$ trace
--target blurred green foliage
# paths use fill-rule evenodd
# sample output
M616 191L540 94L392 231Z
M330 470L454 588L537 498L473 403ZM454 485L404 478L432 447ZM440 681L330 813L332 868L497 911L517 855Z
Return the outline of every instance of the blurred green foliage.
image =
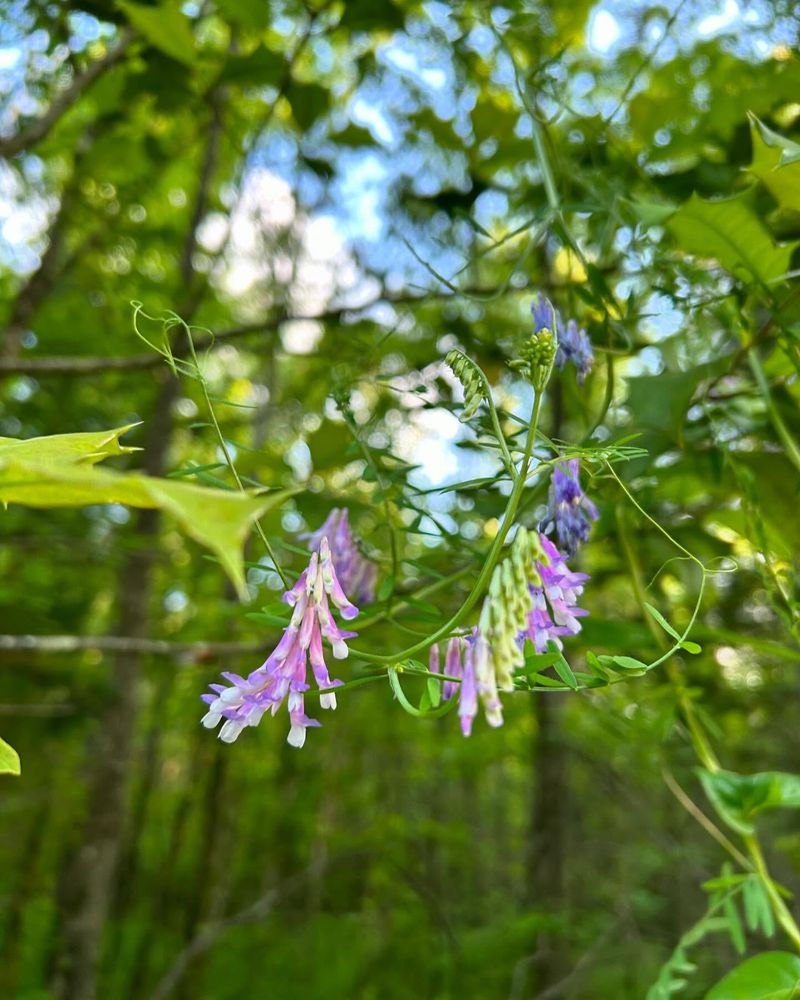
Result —
M42 3L15 0L2 11L0 50L9 67L3 89L0 183L0 444L66 432L93 435L136 422L107 468L218 489L236 489L209 415L209 401L245 487L300 491L261 518L266 535L289 576L303 568L297 535L343 504L385 583L372 613L385 615L358 643L389 653L443 622L477 576L506 496L487 415L465 429L443 356L456 347L478 360L493 386L505 435L514 438L531 395L506 363L530 327L529 300L540 289L590 332L597 364L583 387L568 368L549 388L542 427L552 440L595 449L625 442L638 450L613 467L651 520L630 504L602 461L586 461L587 488L602 513L578 567L591 573L584 630L566 651L573 671L589 676L588 652L652 662L670 643L658 615L681 636L698 598L698 568L679 554L658 525L711 569L687 655L612 687L508 697L505 727L460 738L454 719L412 720L381 683L348 691L299 754L286 747L284 720L266 720L229 748L199 726L199 694L221 669L249 672L274 645L278 629L258 618L283 589L256 537L246 547L250 605L240 605L219 564L168 520L114 503L41 511L10 504L0 523L0 726L24 761L20 778L4 777L0 808L0 995L22 1000L303 998L665 997L790 996L799 972L757 871L723 869L725 850L696 819L700 809L726 837L761 835L774 879L796 890L800 868L796 813L794 768L797 725L800 303L797 296L798 27L790 4L745 2L727 23L711 5L362 2ZM202 382L136 339L132 301L156 316L174 310L194 326ZM726 771L698 776L681 699L687 700ZM523 500L521 520L533 527L544 513L545 478ZM464 574L430 598L405 603L407 595L460 569ZM173 328L168 349L185 363L188 343ZM418 704L424 682L409 680L408 695Z

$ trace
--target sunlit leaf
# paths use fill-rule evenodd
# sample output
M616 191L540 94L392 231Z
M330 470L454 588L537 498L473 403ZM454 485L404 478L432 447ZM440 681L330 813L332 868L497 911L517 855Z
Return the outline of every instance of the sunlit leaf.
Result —
M750 193L746 192L735 197L713 201L702 199L695 193L667 223L682 250L701 258L714 258L728 271L741 280L767 282L789 271L791 255L796 244L778 246L754 210Z
M20 775L21 769L19 756L15 750L7 743L0 738L0 774Z
M800 983L800 957L791 953L775 951L763 953L745 961L730 972L706 994L705 1000L792 1000Z

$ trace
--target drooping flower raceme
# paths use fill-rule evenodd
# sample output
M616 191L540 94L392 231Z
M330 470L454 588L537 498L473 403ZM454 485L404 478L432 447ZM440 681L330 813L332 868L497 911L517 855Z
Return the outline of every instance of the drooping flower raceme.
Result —
M583 591L585 581L589 579L587 574L573 572L568 567L564 557L554 544L544 535L540 535L539 540L546 559L538 564L539 583L531 584L532 607L522 638L530 639L537 654L548 651L548 641L553 641L559 650L563 648L562 637L577 634L581 628L579 618L588 615L587 611L579 607L578 602Z
M374 602L377 573L377 565L364 557L355 543L349 522L349 514L347 508L334 508L317 531L300 535L302 539L307 540L309 550L313 551L319 547L322 538L327 537L338 578L345 593L353 600L361 604Z
M218 737L226 742L233 742L246 726L257 726L267 709L274 715L286 700L291 724L287 742L296 748L304 745L307 728L321 725L305 714L304 693L308 690L307 671L309 660L317 686L323 690L340 685L342 681L330 679L324 656L323 637L331 646L334 658L343 659L349 655L346 640L357 633L341 631L331 615L330 602L338 609L343 619L352 621L359 611L348 599L338 578L327 537L323 536L312 554L308 565L292 588L284 594L284 599L293 609L292 617L277 646L264 663L245 678L229 672L221 674L231 685L211 684L212 693L201 696L209 708L201 723L211 730L224 720ZM336 709L336 694L329 691L319 696L320 709Z
M580 632L579 618L588 613L577 605L588 575L570 571L561 552L546 536L529 532L522 526L517 532L509 555L495 569L481 611L478 625L469 636L453 637L448 641L443 674L454 680L444 680L442 694L446 701L458 693L458 710L463 734L469 737L480 702L489 726L497 727L504 723L500 691L514 691L514 671L524 665L523 647L526 639L531 640L537 653L547 652L549 640L562 649L562 637ZM429 669L439 673L439 649L434 644L430 652Z
M596 507L583 491L580 484L580 465L578 459L572 459L556 465L553 470L549 495L548 514L546 521L547 527L554 526L559 545L567 556L574 555L580 545L588 539L592 522L598 519L599 514Z

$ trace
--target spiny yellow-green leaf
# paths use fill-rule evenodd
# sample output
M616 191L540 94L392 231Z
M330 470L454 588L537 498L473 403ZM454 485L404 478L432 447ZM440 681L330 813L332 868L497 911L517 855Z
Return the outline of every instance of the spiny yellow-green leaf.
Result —
M21 770L19 754L7 743L0 738L0 774L20 775Z
M778 246L753 209L750 191L732 198L713 201L702 200L695 192L666 224L683 250L702 258L714 258L727 270L736 277L747 282L767 282L787 272L791 255L796 244Z
M784 137L765 126L755 116L751 116L751 132L753 148L753 158L748 170L762 181L782 208L800 211L800 145Z
M119 438L138 424L133 423L118 428L96 432L81 432L44 436L24 440L0 437L0 460L9 457L15 460L28 461L66 462L71 463L79 462L93 464L111 456L136 452L138 448L120 445Z
M256 519L282 503L297 491L285 490L257 496L135 474L118 473L81 464L35 462L0 456L0 501L42 508L117 503L140 508L159 508L175 517L185 533L214 552L235 584L240 595L245 593L242 554L244 540Z
M235 584L240 595L244 595L243 545L254 521L268 511L282 504L297 491L285 490L258 496L253 496L213 489L175 481L140 477L145 482L148 493L158 502L158 506L174 515L188 535L215 552L224 568Z

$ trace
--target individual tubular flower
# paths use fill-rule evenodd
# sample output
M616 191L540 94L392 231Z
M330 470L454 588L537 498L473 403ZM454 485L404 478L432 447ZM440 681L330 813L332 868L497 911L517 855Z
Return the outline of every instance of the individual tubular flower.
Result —
M461 678L458 711L463 736L470 736L473 722L478 710L478 681L476 669L476 653L478 642L478 637L474 635L464 641L463 656L461 660ZM499 721L502 723L502 714Z
M560 324L560 317L557 311L548 298L541 293L537 292L533 300L531 307L531 311L534 321L534 332L538 334L545 330L556 333Z
M568 362L572 362L577 370L577 382L582 385L587 375L591 370L594 360L594 356L591 342L585 330L579 327L574 319L569 319L565 327L561 322L557 330L558 346L555 357L555 366L562 370Z
M338 578L345 593L360 604L374 602L377 577L377 566L361 554L354 540L349 523L349 511L345 508L334 508L318 530L300 535L301 539L307 540L309 550L313 551L319 547L322 538L327 537Z
M564 557L555 545L544 535L540 535L539 539L544 557L537 565L538 581L533 581L530 588L533 603L522 638L529 638L538 654L547 652L549 641L553 641L558 649L563 648L562 636L577 634L581 628L579 618L588 615L587 611L579 607L578 603L589 575L569 570Z
M443 685L442 695L444 700L450 700L459 688L458 680L462 678L463 672L462 654L467 644L466 640L456 637L449 639L446 652L444 674L455 679L451 681L446 681Z
M304 745L307 728L321 725L305 714L304 693L308 690L307 669L309 661L318 687L324 690L342 684L340 680L331 680L325 661L322 639L328 639L335 659L345 659L349 653L345 640L357 634L339 629L332 617L329 601L333 602L345 621L355 618L359 611L347 598L338 578L327 537L322 537L306 568L292 588L284 594L284 599L293 609L292 617L275 649L263 664L245 678L232 673L222 673L231 686L211 684L212 693L201 696L209 708L201 721L206 728L213 729L224 719L218 738L233 743L245 727L258 725L267 709L274 715L286 700L291 724L287 742L296 748ZM319 696L320 709L336 709L336 694L329 691Z
M583 491L580 485L580 465L578 459L572 459L555 465L552 476L549 497L548 514L546 521L547 527L554 526L559 545L567 556L574 555L580 545L588 539L592 522L598 519L599 515L596 507Z

